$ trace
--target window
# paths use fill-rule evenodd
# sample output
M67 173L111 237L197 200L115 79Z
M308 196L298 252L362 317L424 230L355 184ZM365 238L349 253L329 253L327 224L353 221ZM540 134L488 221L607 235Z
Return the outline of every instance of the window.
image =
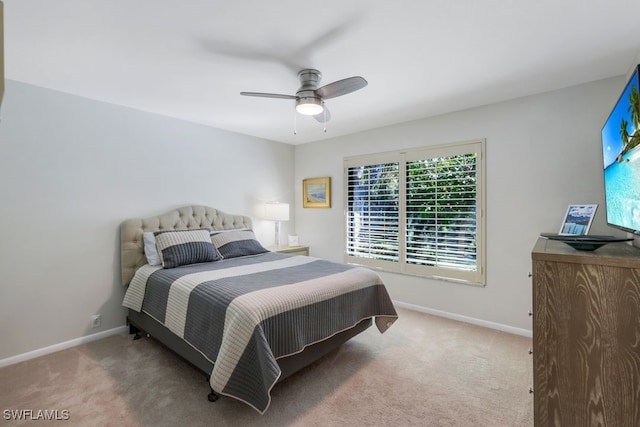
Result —
M484 190L484 140L453 144L344 159L345 180L346 214L345 218L346 244L345 261L395 272L484 284Z

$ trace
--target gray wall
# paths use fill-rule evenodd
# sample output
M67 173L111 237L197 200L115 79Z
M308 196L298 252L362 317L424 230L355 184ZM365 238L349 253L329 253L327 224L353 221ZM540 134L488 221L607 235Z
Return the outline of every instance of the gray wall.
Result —
M342 159L348 156L480 138L487 139L487 284L484 288L387 273L382 274L394 300L426 310L520 333L530 331L531 324L526 312L531 306L530 251L540 231L557 231L568 203L596 203L600 205L592 233L621 234L605 225L599 144L600 128L626 80L620 77L548 93L295 147L235 134L73 96L8 80L0 125L0 315L0 360L124 325L124 310L119 306L124 292L119 282L118 226L124 218L154 215L185 204L207 204L229 212L255 215L260 202L277 200L292 203L292 220L284 224L283 235L296 231L302 244L311 245L311 255L342 261L343 220ZM333 177L333 207L329 209L302 209L301 179L322 176ZM265 245L273 244L273 223L256 219L254 228ZM100 311L104 321L100 329L89 329L90 316Z
M481 138L486 138L487 193L487 286L481 287L388 273L382 274L393 299L439 314L471 321L526 335L530 333L531 323L526 313L531 307L530 252L540 232L558 232L569 203L599 203L598 211L591 233L625 235L606 225L604 210L600 130L624 83L624 78L620 77L519 99L305 145L296 148L296 229L301 241L310 245L312 255L341 261L343 252L343 180L342 161L343 157ZM332 176L333 207L329 209L301 209L301 179L320 176Z
M252 214L259 239L266 245L273 244L273 223L256 219L256 208L263 201L293 202L293 146L226 132L24 84L8 80L1 111L0 134L0 340L0 360L73 339L124 325L125 311L120 307L124 292L119 280L119 223L126 218L156 215L182 205L202 203L230 213ZM91 314L102 313L102 328L89 329ZM284 236L293 225L291 220L283 229Z

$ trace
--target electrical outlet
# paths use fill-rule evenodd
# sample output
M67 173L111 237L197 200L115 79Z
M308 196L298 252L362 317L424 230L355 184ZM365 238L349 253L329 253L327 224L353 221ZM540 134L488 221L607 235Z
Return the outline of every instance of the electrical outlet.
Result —
M100 327L101 323L101 316L100 314L96 314L91 316L91 328L95 328Z

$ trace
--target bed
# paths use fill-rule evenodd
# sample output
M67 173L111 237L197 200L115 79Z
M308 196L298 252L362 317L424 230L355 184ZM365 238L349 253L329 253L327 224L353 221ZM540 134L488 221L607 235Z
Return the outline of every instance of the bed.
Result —
M211 207L194 205L182 207L159 216L126 220L121 225L121 264L122 282L127 288L123 304L128 309L127 322L137 338L145 335L152 336L199 369L208 377L211 388L209 400L214 401L221 394L243 401L262 414L270 405L272 388L276 383L317 360L373 324L383 333L397 320L397 313L379 276L371 270L312 257L271 252L262 247L253 234L251 217L243 215L230 215Z

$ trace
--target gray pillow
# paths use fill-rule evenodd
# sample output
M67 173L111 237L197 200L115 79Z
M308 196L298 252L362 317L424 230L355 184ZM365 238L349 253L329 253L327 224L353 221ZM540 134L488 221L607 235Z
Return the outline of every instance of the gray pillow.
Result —
M174 268L179 266L199 263L216 261L222 259L214 247L210 237L210 230L206 229L198 229L196 230L181 230L159 231L154 233L157 249L163 268Z
M257 240L254 232L249 229L241 229L237 230L211 231L211 240L214 246L221 256L225 259L258 254L269 252Z

